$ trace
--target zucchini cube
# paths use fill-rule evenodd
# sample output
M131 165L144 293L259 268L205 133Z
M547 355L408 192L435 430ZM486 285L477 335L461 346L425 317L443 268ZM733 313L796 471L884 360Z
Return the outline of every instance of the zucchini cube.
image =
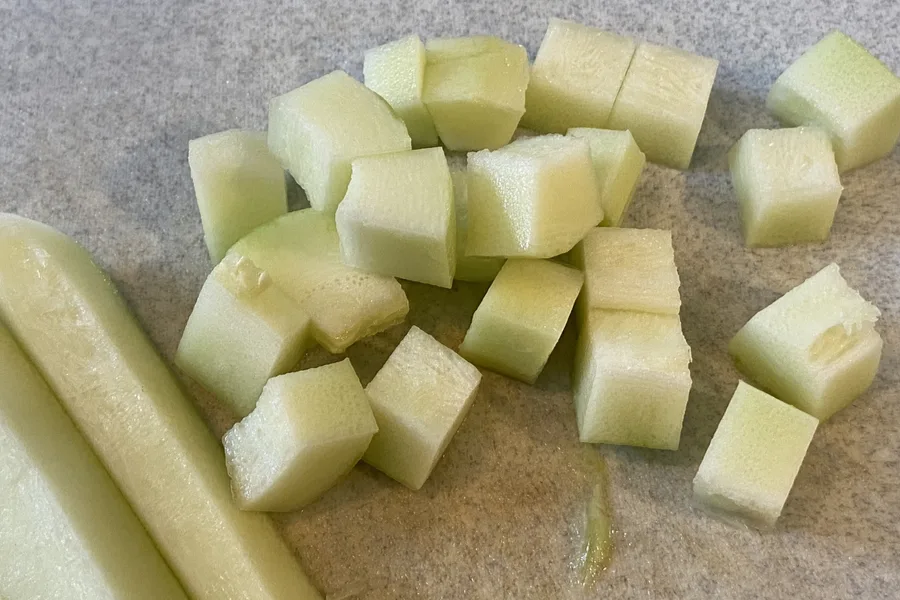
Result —
M628 130L624 131L585 128L573 128L568 130L567 135L586 140L590 147L591 156L599 186L600 200L604 215L601 226L618 227L624 217L625 213L633 198L647 159Z
M468 166L469 227L466 254L474 256L549 258L568 252L593 227L603 219L599 190L588 143L578 138L556 135L548 135L518 140L499 150L473 153L469 155Z
M838 168L842 172L868 164L889 154L900 136L900 80L880 61L850 37L838 31L830 33L809 49L780 75L771 88L767 100L767 107L774 116L788 126L811 125L819 127L828 132L833 142Z
M457 354L414 325L366 388L379 428L364 456L365 461L394 479L412 489L419 489L426 481L464 419L476 395L481 379L481 372Z
M692 383L689 369L691 351L683 336L679 316L626 311L592 310L583 321L579 338L573 375L573 391L580 438L581 442L636 446L659 449L676 450L679 445L682 425Z
M742 225L745 243L752 247L779 246L827 240L842 191L830 138L822 129L806 127L772 130L751 130L745 133L729 155L732 180L740 206Z
M496 149L509 142L525 109L525 93L529 78L529 67L527 53L523 47L491 36L478 36L466 38L447 38L430 40L426 45L427 59L423 97L443 145L450 150L461 151Z
M473 315L473 319L459 350L461 355L475 364L529 383L534 383L556 345L566 324L582 285L583 275L577 270L562 264L546 260L511 259L506 262Z
M359 158L353 162L351 180L345 197L337 209L336 220L343 260L348 265L369 272L393 276L447 288L451 288L456 266L456 221L452 183L446 158L441 147Z
M216 266L203 285L176 352L175 361L180 368L231 408L241 419L253 410L265 384L271 377L285 373L296 365L313 341L309 318L301 307L248 259L236 254L229 254Z
M207 247L212 263L218 263L233 244L255 228L287 212L287 201L284 170L276 157L271 154L267 146L265 133L245 130L229 130L189 141L189 164Z
M714 513L742 518L746 522L760 528L772 528L783 508L819 423L815 418L743 382L739 382L738 386L714 435L693 482L694 497L698 505Z
M573 251L572 262L584 271L585 283L579 305L580 315L592 309L639 311L662 314L678 315L681 303L679 290L680 281L675 262L671 232L666 230L617 228L593 228Z
M267 383L255 409L226 433L223 439L227 466L235 499L242 510L285 512L299 509L315 500L347 474L364 454L373 436L378 430L367 396L349 360L275 377Z
M875 327L880 311L849 286L840 273L838 265L832 263L753 316L730 342L729 349L741 371L761 388L823 421L850 404L871 385L879 366L883 343Z
M543 133L565 133L568 129L578 127L605 128L636 48L634 40L596 28L560 19L551 19L534 61L526 94L526 109L521 126Z
M637 48L611 112L607 128L630 131L641 149L650 161L678 169L688 169L701 128L718 66L718 61L679 50L642 42Z

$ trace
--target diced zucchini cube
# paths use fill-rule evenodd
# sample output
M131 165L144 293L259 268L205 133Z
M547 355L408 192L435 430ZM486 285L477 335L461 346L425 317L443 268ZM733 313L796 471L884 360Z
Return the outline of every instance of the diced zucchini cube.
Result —
M818 128L801 127L775 130L751 130L745 133L731 152L729 158L733 184L739 202L745 243L749 246L777 246L822 241L828 238L842 189L830 139L824 131Z
M557 134L518 140L499 150L478 152L469 155L467 180L469 200L467 255L478 256L549 258L568 252L593 227L603 219L597 180L587 141Z
M456 221L451 177L443 150L439 147L360 158L353 161L351 181L345 197L337 209L336 220L344 264L370 272L393 276L447 288L452 286L456 260Z
M677 49L641 42L636 51L612 110L607 127L611 129L630 130L640 148L650 161L680 169L688 168L702 125L718 65L716 60L688 53Z
M409 488L418 489L425 483L465 417L476 395L481 379L481 373L457 354L417 327L413 326L366 389L379 428L363 458L368 463Z
M832 263L755 315L731 340L729 349L741 371L761 388L823 421L848 405L870 386L877 372L882 350L882 340L874 327L880 313L876 307L863 299L841 276L837 265Z
M525 109L525 93L529 77L528 56L523 47L489 36L479 36L470 38L439 39L431 40L426 44L427 60L423 98L442 142L450 150L462 151L500 148L509 142Z
M588 142L599 186L601 204L604 214L601 226L619 227L625 213L633 198L646 162L646 158L629 131L622 131L586 128L573 128L568 130L567 135L584 139Z
M809 415L743 382L739 382L738 386L714 435L693 482L694 497L700 507L723 516L735 516L752 525L762 528L772 528L780 515L818 425L818 421Z
M299 304L278 287L265 272L257 268L249 258L230 253L215 268L206 280L186 326L175 356L175 362L186 373L227 404L241 418L252 411L266 382L273 376L285 373L297 364L312 341L310 320Z
M503 266L505 259L497 257L487 257L467 256L465 252L468 238L468 209L467 176L465 166L461 169L451 168L451 177L453 184L456 217L457 221L456 226L457 235L456 242L457 253L455 279L463 281L478 282L485 282L492 281Z
M900 80L880 61L854 40L839 31L833 31L809 49L779 76L770 91L767 101L767 108L786 125L815 125L827 131L832 139L838 167L841 172L865 165L889 154L900 136Z
M297 510L317 499L348 473L364 454L378 428L366 394L349 360L276 377L267 383L255 409L225 434L223 441L228 469L236 502L244 510L283 512Z
M351 173L351 163L353 159L364 156L411 149L411 141L405 125L382 98L342 71L335 71L272 100L269 105L268 147L305 191L311 206L316 210L333 213L346 192Z
M189 141L189 164L206 243L212 263L218 263L233 244L255 228L287 212L287 201L284 170L278 160L268 150L265 133L245 130L229 130Z
M679 446L682 424L692 383L689 368L692 352L683 337L679 316L625 311L591 310L583 321L573 373L573 388L580 438L582 442L637 446L659 449L676 450Z
M585 283L579 309L580 314L589 309L627 310L675 315L679 313L681 303L679 291L680 281L675 262L671 232L665 230L615 228L593 228L571 254L573 263L584 271Z
M236 244L230 252L247 258L270 276L275 284L297 302L310 317L316 340L330 352L341 353L354 342L402 322L409 310L407 298L398 282L391 277L366 273L345 265L342 261L338 234L333 217L311 209L306 209L289 213L255 230Z
M418 35L411 35L406 37L369 50L365 54L363 70L365 85L385 99L405 123L414 146L419 147L436 146L439 142L433 120L423 101L424 81L426 58L425 47Z
M459 350L461 355L475 364L529 383L534 383L543 369L566 324L582 285L583 275L577 270L562 264L546 260L511 259L506 262L473 315L472 323Z
M526 112L522 119L522 126L544 133L565 133L568 129L576 127L605 128L636 47L633 40L597 28L559 19L551 19L531 70L531 76L526 93Z

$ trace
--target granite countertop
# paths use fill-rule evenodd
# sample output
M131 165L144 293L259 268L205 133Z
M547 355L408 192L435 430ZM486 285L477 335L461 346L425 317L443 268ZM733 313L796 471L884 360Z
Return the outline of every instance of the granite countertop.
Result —
M745 2L674 0L652 2L475 1L251 3L158 1L144 3L28 0L0 4L0 208L53 224L82 242L115 279L166 358L170 358L209 267L187 165L187 140L231 127L264 128L266 100L338 67L360 78L363 50L414 31L425 37L489 32L523 44L534 55L550 16L564 17L718 58L721 65L690 172L648 166L626 225L672 229L682 283L684 331L693 351L694 384L679 452L578 445L567 375L575 336L570 329L534 388L487 372L475 406L430 480L419 493L410 492L368 467L358 467L345 482L305 511L277 519L313 580L334 598L357 589L365 599L720 598L898 598L900 588L900 149L881 162L845 175L844 193L828 243L777 250L745 250L726 164L726 151L747 128L775 126L763 108L766 91L784 67L831 28L841 28L900 72L900 4L893 0ZM728 340L752 314L832 260L838 262L850 284L881 308L885 349L879 376L868 393L819 429L775 532L764 534L728 527L690 508L691 481L739 377L725 350ZM407 323L352 347L349 356L365 382L371 378L412 322L453 348L459 344L485 286L460 284L450 291L403 283L413 306ZM578 592L572 577L580 524L598 454L607 461L618 546L611 566L592 595ZM199 409L218 435L231 423L208 396L194 388ZM316 351L304 361L310 365L334 359Z

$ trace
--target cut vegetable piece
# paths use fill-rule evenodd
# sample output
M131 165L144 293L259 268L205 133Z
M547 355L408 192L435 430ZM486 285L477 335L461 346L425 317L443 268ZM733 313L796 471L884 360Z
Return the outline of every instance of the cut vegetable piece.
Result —
M645 156L636 143L630 132L587 128L571 128L566 135L583 139L588 142L599 186L601 206L605 216L600 226L618 227L633 198L646 162Z
M566 324L582 285L583 275L575 269L552 261L511 259L506 262L474 314L471 325L459 350L461 355L475 364L532 384L542 371Z
M365 85L385 99L405 123L414 146L419 147L436 146L439 142L433 120L423 101L424 80L426 61L426 52L425 47L418 35L412 35L369 50L365 54L363 70Z
M525 93L529 77L528 56L523 47L487 35L470 38L459 38L430 40L427 44L427 60L423 98L442 142L448 149L460 151L499 148L509 142L525 109Z
M223 439L228 469L236 502L244 510L283 512L297 510L317 499L349 472L362 456L378 429L368 398L349 360L345 359L341 362L272 378L266 385L254 411L226 433Z
M849 286L840 274L838 265L832 263L755 315L732 339L729 348L741 371L762 388L823 421L848 405L870 386L877 372L882 350L882 341L874 326L881 312Z
M0 597L11 599L68 598L77 600L158 599L187 600L183 591L129 505L40 376L8 332L0 324L0 508Z
M569 128L578 127L605 128L636 47L633 40L597 28L559 19L551 19L533 65L526 95L526 112L522 119L522 126L546 133L565 133Z
M736 390L706 452L693 483L694 496L699 506L724 516L737 516L752 525L764 528L772 527L780 515L818 425L816 419L740 381Z
M683 420L691 386L690 363L691 353L682 333L678 316L624 311L591 310L582 324L573 374L573 390L581 442L637 446L660 449L676 450L679 444Z
M267 517L239 511L233 501L221 449L105 275L95 266L87 252L67 237L46 226L12 215L1 215L0 220L0 312L136 512L193 600L230 598L297 599L320 598Z
M467 185L469 199L467 256L483 256L549 258L568 252L593 227L603 219L597 182L587 142L573 137L549 135L519 140L499 150L474 153L469 156Z
M397 117L382 98L342 71L335 71L272 100L269 105L268 146L305 191L311 206L316 210L333 213L346 192L350 177L352 159L364 156L411 149L411 141L403 121Z
M716 60L692 54L676 49L641 42L636 51L612 110L607 127L611 129L630 130L641 150L645 152L648 160L678 169L688 169L702 125L718 65Z
M595 228L588 233L572 254L573 263L585 272L585 283L579 310L600 309L628 310L675 315L679 313L681 303L679 291L680 281L675 263L671 232L665 230L612 228Z
M250 259L230 253L212 272L205 282L185 329L175 357L176 364L220 399L228 404L239 417L244 417L252 411L266 382L273 376L287 372L297 364L312 341L310 320L298 303L272 282L268 275L256 267Z
M831 143L827 133L817 128L802 127L776 130L751 130L745 133L729 155L733 184L739 201L745 243L749 246L778 246L826 240L829 234L842 189Z
M831 137L839 169L843 172L872 162L889 154L900 136L900 80L881 62L855 41L839 31L833 31L809 49L777 78L767 98L767 108L786 125L815 125L827 131Z
M347 193L335 215L344 264L370 272L393 276L447 288L451 287L456 265L456 222L451 177L442 148L433 148L361 158L353 162L353 171Z
M245 130L229 130L189 141L189 164L207 247L212 263L218 263L233 244L255 228L287 212L287 201L284 171L279 162L268 150L265 133Z
M254 231L235 245L231 252L250 259L273 279L274 283L301 305L312 321L315 337L329 352L340 353L356 341L402 322L408 312L409 306L405 294L397 281L391 277L369 274L344 265L342 261L338 235L333 217L310 209L290 213Z
M460 170L450 169L454 193L457 232L456 245L457 250L455 279L464 281L477 282L485 282L492 281L503 266L505 259L497 257L487 257L467 256L465 252L468 238L468 210L467 177L465 166Z
M413 326L366 389L371 401L379 429L364 456L365 461L394 479L412 489L419 489L426 481L464 419L476 395L481 379L479 370L420 329Z

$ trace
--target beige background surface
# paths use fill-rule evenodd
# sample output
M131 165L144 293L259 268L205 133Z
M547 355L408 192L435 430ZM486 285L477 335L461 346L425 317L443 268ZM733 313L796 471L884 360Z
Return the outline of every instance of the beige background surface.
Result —
M78 238L113 276L164 355L170 358L209 266L187 167L187 140L234 126L264 128L266 99L338 67L360 77L363 50L413 31L430 36L493 33L526 45L533 57L550 16L562 16L715 57L721 66L691 170L685 173L650 166L627 221L628 226L672 228L682 283L684 329L694 353L694 385L679 452L579 446L567 377L574 337L570 330L534 388L488 373L472 411L426 487L411 493L368 467L358 467L347 481L304 512L280 519L283 529L313 579L328 593L361 592L360 598L484 599L615 598L899 598L900 583L900 150L880 163L848 174L830 242L821 245L756 252L743 248L724 154L747 128L774 126L762 107L766 91L783 67L830 29L839 26L900 72L900 5L892 0L748 2L691 1L600 3L477 1L252 3L159 1L142 3L0 0L0 208L44 221ZM762 534L731 528L693 512L689 504L691 479L739 377L725 352L729 337L755 312L832 260L838 262L850 283L881 308L885 353L879 377L868 394L819 429L775 533ZM450 291L404 283L413 307L408 323L351 348L349 355L364 381L370 379L412 322L452 347L458 345L485 287L462 284ZM572 582L579 532L597 453L608 461L618 546L611 568L593 594L583 595ZM218 434L231 423L209 398L198 393L198 408ZM319 351L306 364L335 360Z

